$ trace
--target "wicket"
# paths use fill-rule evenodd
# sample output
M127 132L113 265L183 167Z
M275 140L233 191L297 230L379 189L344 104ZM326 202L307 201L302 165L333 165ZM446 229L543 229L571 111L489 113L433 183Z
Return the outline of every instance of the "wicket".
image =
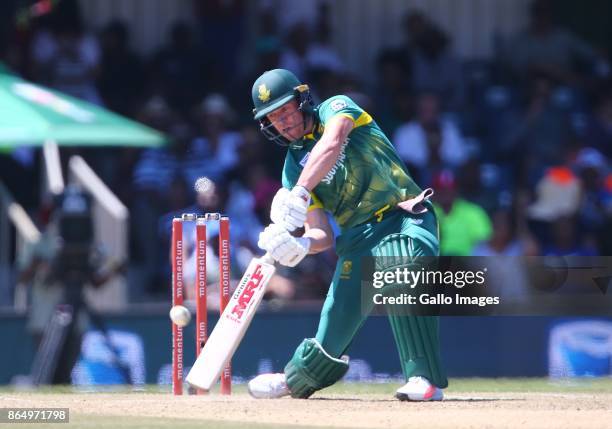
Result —
M216 213L208 213L201 215L190 213L173 219L172 224L172 305L183 305L184 299L184 288L183 267L184 255L183 226L184 222L195 222L196 235L195 240L196 261L195 284L196 314L196 358L207 340L208 331L207 320L207 294L206 255L207 239L206 226L209 221L219 221L219 279L220 315L225 308L230 298L230 243L229 236L230 226L229 217ZM183 329L172 322L173 351L172 356L172 387L174 395L181 395L183 391L183 340ZM221 374L221 394L227 395L231 394L231 365L229 361ZM206 393L199 390L195 393Z

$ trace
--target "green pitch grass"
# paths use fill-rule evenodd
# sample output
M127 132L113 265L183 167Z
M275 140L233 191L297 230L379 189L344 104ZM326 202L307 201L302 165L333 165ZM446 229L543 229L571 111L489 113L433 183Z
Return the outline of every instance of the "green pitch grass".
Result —
M448 389L444 389L446 394L488 392L505 393L537 392L548 393L612 393L612 377L606 378L551 379L545 378L451 378ZM328 388L321 392L337 395L352 395L392 394L400 384L384 382L378 383L360 383L356 382L346 383L340 382ZM90 393L97 391L108 393L131 393L133 389L122 386L116 386L93 388L77 388L70 386L54 386L52 387L42 387L35 390L36 394L72 394L81 392ZM170 387L160 387L156 385L147 385L138 390L138 392L151 393L170 393ZM232 385L233 394L247 394L246 385ZM0 392L17 392L12 387L0 388ZM214 389L211 394L219 394Z
M460 378L450 379L448 389L445 389L445 394L450 395L454 394L486 392L507 393L536 392L559 393L612 393L612 377L606 378L564 379L557 380L538 378ZM396 385L391 385L387 383L373 384L349 383L340 383L325 390L326 392L353 395L379 393L383 394L395 391Z
M449 380L449 387L444 393L511 392L586 393L612 393L612 377L606 378L551 379L545 378L454 378ZM338 383L324 390L323 392L333 394L359 395L382 394L392 394L400 384L384 382L378 383ZM54 387L42 387L35 390L40 394L77 393L81 391L89 393L96 391L96 389L86 388L82 389L69 386L58 386ZM99 392L110 393L125 393L133 391L133 389L122 386L98 387ZM153 393L170 393L170 387L163 388L156 385L146 385L138 392ZM232 385L233 394L247 394L246 385ZM14 388L0 388L0 392L15 392ZM212 394L219 393L213 390Z

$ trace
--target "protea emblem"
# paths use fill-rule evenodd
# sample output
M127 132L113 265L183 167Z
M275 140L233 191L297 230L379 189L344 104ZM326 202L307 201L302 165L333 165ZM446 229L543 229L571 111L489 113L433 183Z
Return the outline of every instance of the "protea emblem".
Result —
M259 94L258 98L263 102L265 103L266 102L270 99L271 91L267 89L266 85L265 84L261 84L258 88Z

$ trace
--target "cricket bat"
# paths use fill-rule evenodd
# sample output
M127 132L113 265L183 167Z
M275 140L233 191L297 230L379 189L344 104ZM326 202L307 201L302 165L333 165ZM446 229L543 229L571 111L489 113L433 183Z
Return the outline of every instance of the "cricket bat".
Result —
M186 381L192 386L209 391L211 387L218 380L225 365L231 359L249 326L262 299L270 279L275 271L274 260L267 252L262 258L253 258L239 283L230 300L197 359L186 377Z

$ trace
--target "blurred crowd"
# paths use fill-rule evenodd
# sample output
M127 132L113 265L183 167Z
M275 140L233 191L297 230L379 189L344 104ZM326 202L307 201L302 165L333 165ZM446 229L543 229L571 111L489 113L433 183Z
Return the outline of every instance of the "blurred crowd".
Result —
M236 277L257 248L258 233L268 222L270 201L278 188L285 150L263 139L251 117L250 91L253 80L266 69L287 68L310 85L318 102L338 93L347 94L374 117L396 147L420 187L432 186L440 223L442 255L612 255L612 176L609 169L612 150L612 76L608 54L555 23L554 3L546 0L533 0L522 32L497 42L495 56L489 60L464 61L455 54L452 38L432 18L417 10L408 11L402 21L403 43L383 48L375 60L375 76L362 76L347 68L333 47L328 4L321 2L315 23L296 22L283 26L272 8L259 10L252 65L245 68L238 57L246 41L244 2L195 1L192 21L174 23L165 42L152 56L142 57L131 48L129 25L113 20L98 32L83 26L77 3L66 1L53 13L37 20L26 32L16 29L13 41L0 59L28 79L103 106L166 133L172 143L161 149L110 148L78 150L131 211L130 266L142 286L141 297L169 297L169 245L171 217L184 212L224 212L231 217L232 250ZM331 252L306 259L297 270L282 271L271 292L281 299L307 299L323 297L333 270L334 256ZM20 186L38 189L36 160L17 151L4 161L27 177ZM197 195L192 186L199 176L211 179L206 191ZM215 258L215 227L211 228L210 258ZM33 210L39 200L24 201ZM20 197L21 188L12 191Z

